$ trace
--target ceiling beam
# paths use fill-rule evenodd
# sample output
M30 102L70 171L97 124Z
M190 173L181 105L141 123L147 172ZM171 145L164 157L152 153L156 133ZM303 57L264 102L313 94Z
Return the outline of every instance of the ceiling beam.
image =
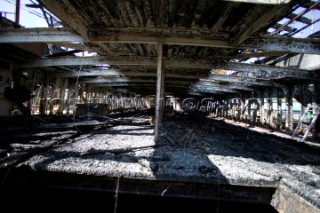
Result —
M149 30L140 31L139 29L134 29L130 32L124 31L121 28L102 32L97 35L89 37L90 41L98 43L100 42L107 43L156 43L160 41L164 44L171 45L201 46L227 48L255 48L261 50L284 52L306 53L313 54L320 54L320 43L319 39L290 38L275 36L253 37L245 37L246 41L243 45L235 44L231 44L229 41L229 36L222 35L211 38L207 31L203 32L199 31L198 34L187 33L184 31L177 33L163 29L160 33Z
M223 1L238 2L248 3L263 4L286 4L290 2L292 0L225 0Z
M278 83L276 86L275 83L270 80L258 79L257 78L241 77L229 75L216 75L212 74L206 79L200 79L200 81L209 82L223 82L240 84L246 86L254 86L271 87L278 86Z
M51 42L51 44L62 47L70 48L73 49L86 51L91 52L98 52L100 51L100 47L98 45L94 45L90 43L85 42L83 43L79 43L63 42Z
M49 28L51 29L45 28L20 28L18 29L10 29L2 30L1 28L0 35L0 43L45 43L60 42L81 43L85 42L85 38L84 40L83 37L76 33L72 30L67 28Z
M270 51L267 52L263 51L264 52L258 51L260 52L252 52L242 53L234 56L233 58L238 59L244 59L255 58L266 57L281 56L286 54L286 52Z
M274 67L262 65L251 64L239 63L232 62L228 62L226 63L225 64L224 69L229 70L244 72L249 72L256 73L256 75L260 77L265 78L275 79L285 77L291 77L295 78L312 79L313 77L313 72L308 70L298 69L294 68Z
M198 87L213 88L229 89L233 89L247 91L254 91L254 89L252 87L244 85L236 84L234 83L222 84L218 82L208 81L203 81L199 80L201 81L196 84Z
M78 82L83 83L93 84L98 83L108 83L112 84L119 83L155 83L157 82L156 79L138 79L132 78L134 79L125 78L121 78L105 79L101 78L103 79L97 78L99 79L94 78L96 79L89 79L81 80ZM189 85L193 83L189 80L187 80L181 81L183 80L176 81L170 80L166 80L166 83L186 84Z
M240 92L234 89L226 88L216 87L200 86L192 86L191 89L195 91L201 92L212 93L238 93Z
M240 46L244 41L250 37L255 33L260 30L277 21L281 16L292 8L297 1L293 1L289 3L289 1L286 1L286 4L270 6L266 7L260 7L256 10L254 14L252 14L254 20L244 24L240 25L236 35L235 36L232 40L232 44L236 46ZM267 3L268 0L263 1ZM274 2L277 0L273 1Z
M155 82L138 82L132 83L128 82L126 83L92 83L91 82L90 87L131 87L129 88L138 87L154 87L155 90L156 88ZM171 83L165 83L166 88L167 87L180 88L189 88L190 84L176 84L173 82L169 82Z
M102 56L98 57L67 57L45 58L41 59L28 63L22 65L22 67L28 68L37 67L63 66L70 66L93 65L100 65L105 64L118 66L122 66L131 65L135 66L139 65L144 66L149 66L156 67L157 63L156 64L157 57L134 57L130 56L104 57ZM211 69L216 66L214 65L211 60L207 60L195 61L184 59L177 61L171 60L173 59L164 58L165 63L165 67L170 68L178 68L201 69Z
M248 38L241 46L243 48L253 48L262 50L267 51L273 51L297 53L320 54L320 40L318 39L306 38L294 38L275 36L265 36L257 38L253 37Z
M220 75L212 74L206 79L200 79L200 81L214 81L223 82L238 83L243 85L252 86L258 86L269 87L280 86L280 84L276 83L275 83L271 80L260 79L254 78L245 77L241 77L230 75Z
M137 79L119 78L106 79L102 78L96 78L94 79L85 79L78 81L81 83L86 83L90 84L97 83L108 83L112 84L119 83L141 83L139 82L148 83L153 83L157 81L154 79Z
M226 48L233 48L237 49L242 48L253 48L261 50L269 51L301 53L316 54L320 54L320 43L319 39L303 38L291 38L275 36L251 37L247 38L245 42L240 46L233 45L229 43L230 38L223 33L220 35L211 36L213 33L209 31L204 31L187 33L185 30L176 34L171 30L165 29L160 33L154 30L142 31L138 29L134 29L130 32L127 32L127 28L123 33L120 29L115 29L99 33L98 35L90 36L90 41L85 39L70 29L61 28L57 29L49 28L32 28L28 29L20 29L0 30L0 43L23 43L30 42L34 43L45 42L77 49L93 51L99 51L99 43L158 43L160 40L163 44L172 45L179 45L200 46Z
M126 76L131 77L129 76L140 77L156 77L156 73L154 69L154 72L142 72L126 70L109 69L107 70L98 70L98 69L94 71L92 70L84 71L83 69L81 72L63 73L54 74L55 77L65 77L69 78L86 77L105 77L122 76ZM166 72L164 77L171 78L178 78L193 79L197 79L200 77L205 77L208 75L204 73L205 74L190 75L186 74L170 73Z
M144 57L70 57L66 57L46 58L27 63L21 66L26 68L37 67L64 66L98 65L104 64L120 66L133 65L151 66L154 67L156 66L156 57L150 57L148 58ZM223 66L223 69L244 72L248 72L255 73L259 77L274 79L284 77L289 77L309 79L314 77L312 71L293 68L275 67L260 65L240 63L228 62ZM189 60L185 60L175 61L168 59L164 58L165 63L166 67L197 69L209 69L207 70L217 67L209 61L201 60L202 61L193 62ZM116 70L112 72L116 74Z
M152 66L156 66L156 58L138 57L93 57L87 56L89 57L64 57L48 58L44 58L27 63L21 66L26 68L37 67L63 66L70 66L93 65L137 65Z
M64 1L64 3L63 4L56 1L48 0L41 0L41 3L44 7L50 11L54 11L54 15L64 21L68 21L67 25L69 26L80 34L83 38L87 38L87 27L85 23L87 23L86 17L84 17L80 14L76 7L72 6L70 1Z
M229 43L230 37L230 33L224 33L218 32L212 33L212 31L206 30L176 29L150 29L128 28L108 28L107 30L103 30L94 28L89 28L89 36L88 40L95 43L148 43L155 44L160 42L167 45L179 45L200 46L213 47L230 48L231 46Z

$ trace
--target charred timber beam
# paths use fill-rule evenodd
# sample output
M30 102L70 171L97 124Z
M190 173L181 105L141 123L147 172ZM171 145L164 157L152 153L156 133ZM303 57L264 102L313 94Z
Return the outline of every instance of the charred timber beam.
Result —
M63 42L78 42L80 43L85 42L85 39L81 36L73 31L69 29L59 28L35 28L37 29L30 28L26 28L24 29L19 29L1 30L0 33L0 43L31 43L29 42L36 43L40 43Z
M139 82L144 83L153 83L157 82L156 79L140 79L132 78L134 79L122 78L115 78L113 79L88 79L80 81L78 82L83 83L87 83L91 84L100 83L108 83L112 84L119 83L135 83ZM177 81L169 80L165 82L172 83L178 83L176 84L183 83L187 83L191 84L193 82L189 80L181 80Z
M142 31L139 29L134 29L130 32L123 32L122 29L115 29L105 32L101 32L90 37L90 41L98 43L100 42L107 43L155 43L160 41L168 45L204 46L208 47L231 48L254 48L262 50L270 51L302 53L316 54L320 54L320 41L316 39L296 38L284 38L277 36L273 36L255 37L249 36L244 43L240 45L229 42L231 36L223 34L215 37L209 37L213 34L211 31L209 36L207 32L193 33L192 31L188 32L185 31L177 33L167 30L162 30L158 32L148 31Z
M154 87L155 89L155 81L154 83L148 82L137 82L135 83L103 83L91 84L91 87ZM165 86L168 87L186 88L188 88L189 87L191 83L183 82L177 83L174 81L166 81Z
M86 17L79 13L79 12L76 7L72 6L72 3L68 1L64 2L64 4L58 2L52 1L41 1L41 4L50 11L54 11L54 14L62 20L67 22L68 23L66 24L79 33L82 37L87 38L87 34Z
M103 64L123 66L130 65L156 66L156 57L150 57L149 58L143 57L58 57L56 58L49 58L37 60L23 65L21 66L26 68L35 67L65 66L97 65ZM298 69L294 68L274 67L260 65L237 63L229 62L225 64L224 69L245 72L251 72L261 76L265 78L270 78L289 77L310 79L313 78L313 72L308 70ZM166 67L174 67L187 68L194 69L192 68L211 69L217 65L212 64L211 60L203 60L195 62L189 60L173 61L169 59L168 60L164 59Z
M196 85L196 89L197 88L201 90L203 89L210 90L215 90L228 91L226 90L235 91L235 90L248 91L253 92L254 90L254 89L249 87L238 85L226 85L216 84L212 84L209 82L200 82L200 83Z
M100 70L96 69L98 70L93 70L83 71L79 73L79 74L75 72L71 73L65 73L57 74L54 76L58 77L77 78L78 76L81 77L95 77L102 76L100 77L107 76L105 77L112 76L125 76L146 77L156 77L156 72L143 72L133 71L112 69L104 70ZM194 75L189 75L170 73L165 73L165 77L170 78L176 78L193 79L197 79L200 77L206 77L207 75L206 73L202 74Z
M211 86L206 86L194 85L190 87L192 88L190 89L192 89L196 91L210 93L238 93L238 91L234 89L228 88L215 87Z
M264 51L261 51L257 52L244 53L236 55L235 54L234 58L239 59L247 59L255 57L257 58L264 57L271 57L276 56L276 57L285 55L286 53L287 52L271 51L267 51L269 52Z
M47 58L41 59L22 65L22 67L28 68L35 67L39 67L62 66L70 66L93 65L99 65L106 64L110 65L123 66L131 65L140 66L138 65L156 67L157 65L157 57L133 57L129 56L129 57L124 56L112 57L100 57L65 57ZM193 61L184 59L178 61L174 61L170 59L165 58L162 60L166 61L164 65L169 68L171 67L175 68L177 67L195 69L212 69L215 65L211 60L207 60Z
M54 58L46 58L37 60L27 64L21 66L28 68L29 67L40 67L61 66L71 66L92 65L100 65L104 64L113 65L139 65L152 66L156 66L156 58L131 57L58 57Z
M254 48L267 51L271 51L300 53L319 54L320 52L320 42L318 39L285 38L277 36L250 37L246 38L245 42L239 46L229 42L230 38L230 34L222 33L218 34L211 31L197 31L175 30L162 29L144 30L133 28L123 30L119 28L112 29L104 32L94 33L93 32L88 41L72 30L63 28L55 29L32 28L34 29L20 29L0 30L0 43L24 43L28 42L39 43L52 43L77 49L99 50L99 43L154 43L161 42L168 45L179 45L200 46L226 48L233 48L237 49L242 48ZM90 45L85 42L94 42Z
M111 29L109 27L108 31L101 32L101 29L91 29L90 32L96 32L89 34L89 40L96 43L101 43L99 42L108 43L147 43L156 44L157 42L161 42L168 45L178 45L201 46L209 46L214 47L229 48L231 47L229 43L230 35L227 33L213 33L210 31L201 31L180 29L174 30L162 29L158 29L144 30L136 28L122 29L117 28Z
M298 38L291 38L275 36L263 36L265 37L254 38L256 37L251 37L246 40L241 46L243 48L253 48L260 49L266 51L274 51L285 52L298 53L319 54L320 52L320 43L319 39L303 38L304 39Z
M251 87L233 83L221 84L221 82L205 81L200 80L200 81L201 82L197 83L198 87L211 88L231 89L234 89L246 91L253 91L255 90Z
M263 4L286 4L290 2L292 0L225 0L223 1L238 2L248 3Z
M65 42L51 42L51 44L58 46L69 48L73 49L86 51L93 52L98 52L100 51L100 47L98 45L90 44L92 43L82 42L77 43Z
M78 82L83 83L89 84L100 83L114 83L112 84L119 83L134 83L138 82L147 83L149 82L154 83L157 81L153 79L134 79L122 78L104 79L98 79L94 78L96 79L85 79Z
M251 15L251 20L243 23L240 25L238 30L236 30L236 34L232 42L235 46L239 46L245 41L258 31L266 27L275 22L282 17L284 13L286 13L294 6L297 1L292 1L292 2L285 4L279 5L275 5L263 7L257 7L253 13Z
M228 75L219 75L211 74L208 79L199 79L202 81L214 81L223 82L238 83L244 85L253 86L272 87L276 86L277 87L282 87L282 85L278 83L276 83L270 80L262 79L255 78L243 77Z
M249 72L256 73L258 77L259 76L263 77L264 78L277 79L275 78L290 77L297 78L312 79L313 77L313 72L308 70L298 69L294 68L274 67L267 66L263 65L247 64L230 62L226 62L224 69L245 72Z

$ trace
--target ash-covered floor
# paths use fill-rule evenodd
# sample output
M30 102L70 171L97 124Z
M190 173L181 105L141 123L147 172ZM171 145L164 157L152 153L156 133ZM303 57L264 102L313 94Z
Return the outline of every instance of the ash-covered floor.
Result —
M154 125L149 125L145 115L137 114L130 114L123 117L113 116L87 122L78 122L75 128L69 123L56 124L62 133L55 136L57 130L46 131L51 137L43 140L44 131L33 135L32 143L24 143L20 146L7 138L1 139L6 141L6 147L0 149L6 151L10 147L13 154L2 157L0 163L2 170L2 191L9 190L13 183L9 179L11 170L23 171L23 175L28 174L33 185L41 185L45 187L79 188L80 189L108 191L121 193L155 195L162 197L183 197L240 201L273 205L278 211L289 212L299 212L304 210L320 212L320 150L318 146L313 146L288 139L265 133L259 133L243 127L230 124L222 120L206 118L202 116L191 114L180 114L170 118L164 118L157 143L154 142ZM51 123L37 125L38 129L53 127ZM32 144L42 144L36 148L32 148Z

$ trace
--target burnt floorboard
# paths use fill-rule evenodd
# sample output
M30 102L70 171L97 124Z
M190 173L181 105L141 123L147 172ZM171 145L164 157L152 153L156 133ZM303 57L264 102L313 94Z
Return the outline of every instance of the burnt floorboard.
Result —
M206 203L217 212L227 212L230 202L236 206L240 203L250 204L247 209L263 208L270 212L278 211L283 212L319 212L320 206L320 156L318 147L268 134L251 131L247 128L232 125L223 121L186 114L170 118L165 118L160 131L159 140L155 143L153 139L154 125L142 125L144 117L127 117L125 123L119 123L111 125L102 125L100 120L99 128L90 128L76 137L69 138L48 149L42 150L34 154L23 161L1 170L1 193L7 201L17 200L27 202L34 199L50 202L58 191L58 196L65 199L68 193L73 197L83 194L100 197L98 193L103 193L106 199L110 197L111 206L106 208L114 209L115 195L119 196L118 207L121 213L121 208L129 207L131 202L147 196L146 202L170 202L187 207L190 200L197 200L199 205ZM140 122L126 122L138 118ZM48 199L39 195L44 193Z

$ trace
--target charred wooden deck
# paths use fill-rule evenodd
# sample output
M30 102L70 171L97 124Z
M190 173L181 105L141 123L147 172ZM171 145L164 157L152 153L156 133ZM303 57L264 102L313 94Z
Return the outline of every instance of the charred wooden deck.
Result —
M18 190L26 186L31 187L69 188L87 190L115 192L118 186L119 193L176 197L182 197L267 204L274 206L278 211L289 212L317 212L320 208L320 177L320 161L319 148L267 134L256 133L245 128L237 128L222 121L187 115L178 118L165 118L157 144L153 139L153 125L143 124L145 117L137 117L117 118L124 122L112 125L102 122L96 124L95 129L91 127L76 136L70 132L63 138L62 142L55 138L58 142L49 148L41 149L24 159L23 163L18 161L14 169L7 170L5 159L2 159L3 177L2 191L8 193L8 198L16 197L14 188ZM204 125L211 128L203 128Z

